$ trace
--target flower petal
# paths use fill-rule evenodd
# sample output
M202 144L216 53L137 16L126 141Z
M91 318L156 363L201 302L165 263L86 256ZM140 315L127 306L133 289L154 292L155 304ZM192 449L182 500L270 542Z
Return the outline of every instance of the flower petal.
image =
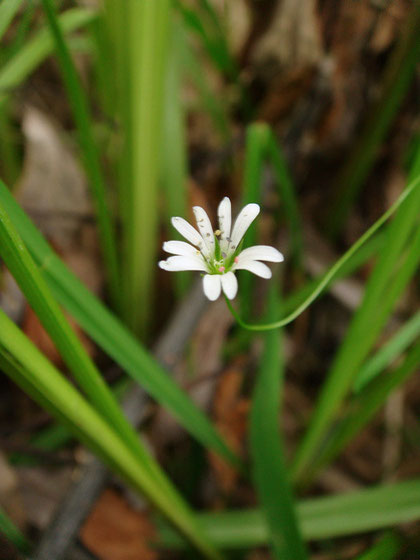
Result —
M195 247L186 242L175 240L171 240L173 241L168 241L163 243L163 250L171 254L183 256L196 256L200 254L199 250Z
M180 217L173 217L171 221L174 228L185 238L191 243L196 246L201 250L202 250L205 256L209 256L208 250L201 235L197 231L194 227L189 224L186 220Z
M170 271L176 271L195 270L207 272L207 270L203 258L200 256L173 256L164 261L159 261L159 267L165 270Z
M280 262L284 261L284 256L278 250L273 247L264 245L257 245L244 249L238 256L238 262L243 262L247 260L255 260L273 262Z
M198 206L194 206L193 210L197 223L198 228L210 254L214 254L215 246L214 234L210 220L207 214L204 209Z
M219 228L221 232L220 239L220 244L222 251L227 251L228 243L228 239L231 233L231 202L228 197L224 197L219 205L218 210L218 216Z
M214 275L206 274L203 279L203 287L204 293L209 300L214 301L220 296L221 290L221 275Z
M260 277L268 279L272 277L272 273L268 266L258 261L247 260L244 262L235 264L235 270L241 270L239 269L247 270L251 272Z
M232 231L231 237L231 241L229 247L230 252L234 252L238 246L248 228L260 212L260 208L258 204L252 203L246 205L241 211L237 217Z
M221 275L221 282L223 290L228 299L234 299L237 293L238 288L238 284L237 279L234 273L230 271L225 274Z

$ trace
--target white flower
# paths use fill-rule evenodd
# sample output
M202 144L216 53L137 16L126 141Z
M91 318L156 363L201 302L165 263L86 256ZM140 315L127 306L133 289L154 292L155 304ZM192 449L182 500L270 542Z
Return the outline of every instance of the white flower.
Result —
M225 197L219 205L218 210L219 230L213 231L208 215L202 208L197 206L193 208L199 232L181 217L172 217L172 223L175 228L189 243L182 241L168 241L163 244L163 249L173 255L158 263L161 268L168 271L176 271L195 270L204 272L203 287L205 295L212 301L216 300L220 295L222 290L229 299L233 299L237 295L238 284L234 271L239 270L247 270L263 278L270 278L272 274L270 269L260 261L279 262L284 260L283 255L276 249L270 246L260 245L249 247L240 252L240 244L245 233L260 211L259 205L254 203L246 205L239 214L232 228L231 223L231 203L229 198Z

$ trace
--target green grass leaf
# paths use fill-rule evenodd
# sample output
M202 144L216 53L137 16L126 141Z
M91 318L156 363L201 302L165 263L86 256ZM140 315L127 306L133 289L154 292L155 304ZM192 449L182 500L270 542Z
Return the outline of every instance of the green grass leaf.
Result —
M0 532L4 535L6 539L12 543L21 554L28 555L30 552L32 547L30 542L26 538L6 513L0 506Z
M280 407L280 394L282 390L284 367L281 331L275 330L264 334L264 348L253 394L250 418L250 444L253 476L263 511L267 519L267 524L270 530L270 540L275 557L281 560L303 560L308 558L299 529L285 460L281 433L279 429ZM278 314L280 305L273 287L268 301L269 309L269 319Z
M306 500L299 503L297 509L301 529L305 540L315 541L365 533L414 521L420 519L420 479L380 486L344 494ZM199 516L200 522L211 540L219 547L225 549L242 549L267 545L270 539L270 533L263 513L259 510L239 510L220 513L206 513ZM161 527L159 545L171 549L182 548L186 545L168 527Z
M27 78L41 63L48 56L54 51L54 41L48 28L42 28L30 39L25 44L0 70L0 102ZM95 11L83 8L74 8L67 11L60 15L59 20L63 33L67 34L89 24L98 15Z
M221 556L210 543L200 528L194 515L183 501L174 491L170 491L167 483L160 477L149 467L153 459L146 461L139 460L139 456L132 451L118 432L118 427L109 424L50 363L2 311L0 311L0 367L33 398L44 408L65 424L79 440L91 449L138 491L145 494L191 542L209 559L220 560Z
M117 317L110 312L73 274L56 255L39 232L13 198L5 185L0 182L0 201L13 221L35 261L45 277L55 297L76 320L89 336L108 354L136 381L167 410L175 416L188 432L198 439L203 445L212 449L234 465L241 466L240 461L226 445L214 427L183 390L179 388L166 372L143 347Z
M63 31L53 1L49 0L42 0L43 5L51 33L53 37L60 66L77 129L80 149L89 184L92 192L92 199L96 214L100 243L105 266L107 283L112 302L117 310L121 310L121 294L120 275L114 227L114 221L110 211L105 180L101 167L99 154L93 134L93 125L90 115L89 104L83 89L74 64L64 38Z

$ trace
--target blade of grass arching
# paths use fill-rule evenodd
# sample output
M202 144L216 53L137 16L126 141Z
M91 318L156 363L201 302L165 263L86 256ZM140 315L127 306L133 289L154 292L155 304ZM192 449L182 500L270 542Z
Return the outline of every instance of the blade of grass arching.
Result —
M297 510L303 536L307 541L328 539L368 532L420 519L420 480L412 480L348 493L300 501ZM241 549L267 545L269 541L269 532L264 515L260 510L226 511L222 513L205 513L199 515L200 522L212 542L221 549ZM186 546L169 527L162 526L159 536L161 545L169 549L182 548Z
M195 437L205 446L211 448L234 465L241 466L241 462L222 439L212 424L187 395L141 345L119 319L114 315L85 287L57 256L11 195L6 186L0 180L0 204L4 206L18 229L36 262L48 282L50 288L57 299L92 339L108 354L136 381L164 407L173 414L189 433Z
M71 56L66 44L58 19L57 13L52 0L42 0L43 5L51 33L54 38L56 50L63 78L67 91L78 133L79 144L84 165L92 193L92 197L95 209L102 254L105 266L107 283L112 302L116 309L120 310L120 299L121 291L119 266L117 256L116 242L113 221L109 207L106 185L101 166L99 155L92 132L93 128L89 108L89 104L83 89Z
M270 543L275 557L284 560L303 560L308 558L299 529L285 460L281 433L279 429L280 405L284 370L284 361L281 336L281 331L273 330L264 335L264 348L253 394L250 418L250 449L252 460L253 477L270 533ZM280 308L274 286L269 295L269 320L279 315Z
M302 225L298 207L296 192L296 188L294 184L285 158L277 141L271 130L267 147L267 154L273 169L281 197L281 202L284 206L285 210L285 215L290 224L291 240L291 252L295 265L301 266L302 254L303 248Z
M81 442L87 445L111 467L136 489L147 496L187 538L195 546L208 558L217 559L222 558L209 542L193 515L181 500L175 500L164 485L151 474L149 468L140 461L127 446L125 441L104 419L51 364L10 320L4 313L0 312L0 367L33 398L43 407L67 426Z
M263 170L263 166L270 136L270 130L267 124L258 122L252 124L247 127L246 134L244 162L244 169L242 185L241 207L249 203L261 203L262 194L261 189L261 183ZM246 320L250 317L252 310L252 294L255 283L254 276L247 273L242 275L240 295L241 297L241 314ZM257 236L256 224L252 224L248 230L245 242L248 247L256 244Z
M416 0L413 4L411 15L407 18L408 26L400 40L399 44L390 59L385 72L381 97L365 126L361 134L338 177L333 191L336 195L328 220L328 229L332 235L337 235L348 214L374 162L375 155L389 128L402 102L415 73L420 54L420 36L418 29L420 22L420 5Z
M25 44L0 70L0 104L9 93L25 80L27 76L37 68L47 56L53 52L54 46L54 42L48 28L42 28L30 39ZM68 10L58 17L62 31L67 34L89 24L93 19L97 17L97 13L92 10L81 8L76 8Z
M354 396L346 408L345 416L334 428L328 440L313 460L305 475L304 484L308 484L322 468L331 463L339 454L368 423L383 405L392 392L406 381L417 370L420 363L420 344L416 344L408 353L404 361L400 366L389 372L385 372L366 386L360 394Z
M353 389L357 394L361 390L378 375L386 367L403 352L416 338L420 336L420 312L418 312L400 328L400 330L370 359L362 366L355 380Z
M401 538L391 532L385 535L366 552L356 558L356 560L393 560L398 553L401 547Z
M179 39L180 31L179 26L172 22L171 29L169 54L164 99L164 107L162 149L162 182L166 209L169 223L171 217L176 216L187 217L187 183L188 179L187 148L187 143L185 131L185 116L182 102L181 79L181 54L179 46ZM179 297L186 293L191 280L191 275L185 272L175 276L175 282L176 292ZM175 239L181 239L180 235L176 232Z
M123 204L124 282L125 314L128 323L136 333L145 335L149 324L154 290L153 278L156 269L158 214L158 182L159 178L164 79L166 66L169 19L171 5L169 0L154 2L143 0L126 0L129 22L127 31L128 39L129 104L129 125L130 184L125 186L123 194L126 198Z
M14 545L19 552L23 555L28 555L30 552L32 547L30 542L26 538L23 534L5 512L0 505L0 533L3 534L6 539Z
M4 0L0 5L0 41L7 30L10 24L14 17L17 13L20 7L23 3L23 0Z
M416 226L420 208L420 188L416 187L409 200L405 200L399 208L394 219L387 228L385 240L386 251L381 252L375 267L368 281L363 300L357 311L335 358L327 379L324 385L307 431L294 459L293 469L295 478L299 478L315 454L343 399L349 390L360 367L369 352L392 310L397 300L415 271L420 255L420 231L411 243L408 255L394 282L392 278L395 267L408 240L411 233ZM392 281L392 290L389 286ZM420 158L420 153L416 157Z

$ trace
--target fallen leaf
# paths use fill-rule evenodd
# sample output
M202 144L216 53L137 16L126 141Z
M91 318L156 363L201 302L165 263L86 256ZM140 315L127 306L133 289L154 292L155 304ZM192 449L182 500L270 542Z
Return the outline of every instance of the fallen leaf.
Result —
M154 538L154 530L152 525L145 514L132 509L122 497L112 490L106 490L99 499L81 531L81 539L84 545L96 556L102 560L154 560L158 558L156 551L148 544Z

